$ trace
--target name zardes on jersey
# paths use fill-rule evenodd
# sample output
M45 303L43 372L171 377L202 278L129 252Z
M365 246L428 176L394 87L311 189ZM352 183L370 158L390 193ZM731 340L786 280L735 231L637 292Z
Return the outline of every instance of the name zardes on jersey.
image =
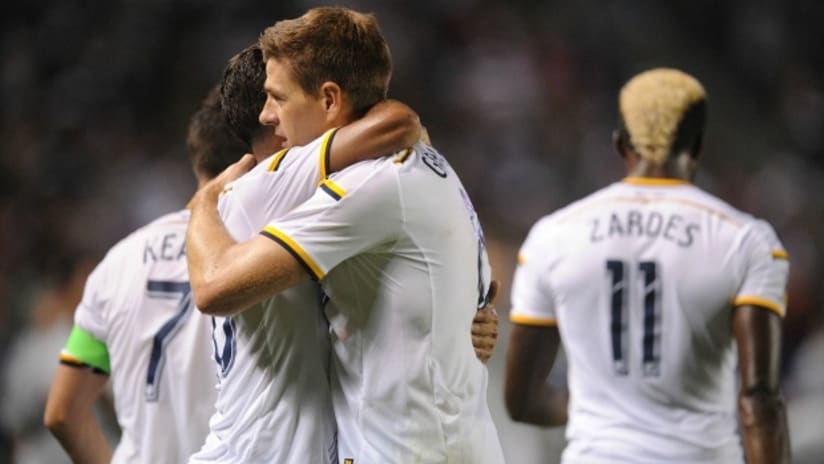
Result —
M163 235L154 235L146 239L144 243L143 259L143 263L160 261L176 261L185 257L185 233L177 233L171 232Z
M700 231L700 226L696 223L686 222L683 216L676 214L665 215L658 211L627 210L629 211L611 212L607 217L593 218L591 228L590 241L594 243L613 238L633 238L646 236L654 239L661 238L674 243L681 247L689 247L693 244L695 234Z

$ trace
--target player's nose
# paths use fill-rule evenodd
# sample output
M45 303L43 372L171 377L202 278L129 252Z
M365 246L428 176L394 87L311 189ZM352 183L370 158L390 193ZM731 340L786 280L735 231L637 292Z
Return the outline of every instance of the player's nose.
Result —
M271 104L267 101L259 115L259 121L262 125L266 125L275 126L278 124L278 117Z

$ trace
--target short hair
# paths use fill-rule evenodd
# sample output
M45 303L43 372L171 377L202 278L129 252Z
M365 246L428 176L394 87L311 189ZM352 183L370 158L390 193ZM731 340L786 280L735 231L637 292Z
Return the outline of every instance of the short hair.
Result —
M247 150L245 145L229 128L221 108L219 86L214 86L190 120L186 141L187 149L192 166L196 173L203 174L211 178L216 176L231 164L239 159Z
M634 151L642 158L657 164L663 164L674 154L686 149L699 145L706 118L706 93L700 82L693 77L679 70L666 68L657 68L640 73L627 82L620 91L619 104L621 119L625 132Z
M279 21L265 30L258 41L265 60L274 59L288 61L295 78L305 93L316 96L320 85L327 81L335 82L350 98L356 114L364 114L369 107L386 98L392 67L392 61L389 48L382 34L375 16L340 7L317 7L309 10L299 18Z
M262 50L255 44L230 58L224 72L220 88L220 101L229 129L247 145L247 151L251 151L252 142L270 128L265 128L259 121L259 115L265 103L266 97L263 89L266 76Z

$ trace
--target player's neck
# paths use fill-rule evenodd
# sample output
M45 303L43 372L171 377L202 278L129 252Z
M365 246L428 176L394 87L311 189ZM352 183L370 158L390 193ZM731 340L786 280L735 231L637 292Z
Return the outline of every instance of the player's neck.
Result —
M679 157L675 159L671 159L661 164L642 159L639 157L633 162L627 162L627 176L635 178L677 179L688 182L692 180L694 169L684 160Z

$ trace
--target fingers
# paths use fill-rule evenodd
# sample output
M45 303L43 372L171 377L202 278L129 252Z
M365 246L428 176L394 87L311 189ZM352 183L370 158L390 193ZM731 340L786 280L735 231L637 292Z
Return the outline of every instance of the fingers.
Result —
M496 336L499 323L498 317L493 308L486 308L476 312L472 326L472 333L480 335L495 334Z
M473 321L471 330L473 346L477 357L484 363L488 361L492 354L497 343L498 331L498 318L494 308L488 307L477 312Z
M246 173L254 167L257 162L252 154L245 154L241 159L227 168L223 174L226 178L223 180L226 182L230 182L236 179Z
M481 362L486 363L490 359L495 347L494 339L492 339L485 337L481 337L473 336L472 339L475 352L476 356Z

